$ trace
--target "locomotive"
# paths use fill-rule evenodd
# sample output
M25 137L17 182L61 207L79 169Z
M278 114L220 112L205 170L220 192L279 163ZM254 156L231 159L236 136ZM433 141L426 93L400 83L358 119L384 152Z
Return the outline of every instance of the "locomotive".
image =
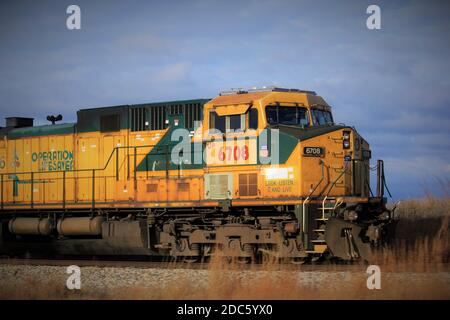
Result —
M77 123L34 126L32 118L7 118L7 127L0 129L0 224L0 253L7 254L39 253L49 255L103 255L165 257L191 262L207 259L214 255L245 262L262 260L266 258L302 263L306 261L330 258L349 260L369 259L371 249L382 246L393 237L396 221L386 204L383 161L377 160L377 191L373 194L370 182L370 168L371 151L367 142L353 127L334 123L330 105L313 91L269 87L260 89L226 91L212 99L202 99L84 109L77 111Z

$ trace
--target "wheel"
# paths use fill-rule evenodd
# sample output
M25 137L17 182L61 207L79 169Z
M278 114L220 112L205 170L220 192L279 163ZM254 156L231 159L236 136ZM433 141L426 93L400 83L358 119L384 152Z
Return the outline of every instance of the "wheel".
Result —
M252 258L250 257L238 257L236 261L241 264L250 264L252 262Z
M184 263L191 264L197 262L199 260L198 257L184 257L183 260Z
M303 258L291 258L290 261L292 264L301 265L305 263L307 261Z

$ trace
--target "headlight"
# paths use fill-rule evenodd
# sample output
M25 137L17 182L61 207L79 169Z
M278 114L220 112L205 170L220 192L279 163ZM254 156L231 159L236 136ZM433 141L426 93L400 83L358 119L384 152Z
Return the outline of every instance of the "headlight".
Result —
M381 219L384 220L389 220L390 218L390 212L388 211L384 211L380 216Z
M350 131L343 131L343 148L345 149L349 149L350 147Z
M353 221L353 220L357 220L358 218L358 214L357 212L352 210L353 211L349 211L347 215L347 219Z

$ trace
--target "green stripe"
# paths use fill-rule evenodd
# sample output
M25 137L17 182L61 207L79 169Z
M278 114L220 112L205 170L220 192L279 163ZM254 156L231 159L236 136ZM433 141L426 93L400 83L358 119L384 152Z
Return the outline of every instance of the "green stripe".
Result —
M13 129L8 132L7 135L9 139L14 139L19 138L30 137L45 136L50 135L75 134L75 124L70 123L68 124L60 124L39 126L19 128Z
M173 149L179 142L171 141L172 127L169 127L169 129L166 133L155 146L137 166L137 171L166 171L166 161L169 161L167 170L175 170L179 169L179 166L172 163L171 160L171 153ZM298 143L298 139L290 135L285 133L280 130L279 135L279 163L282 164L286 163ZM201 164L194 164L195 155L194 152L194 144L192 141L190 145L191 153L191 164L182 164L182 170L191 169L201 169L207 166L203 158ZM261 158L259 154L261 136L257 136L257 165L262 165ZM270 151L271 141L271 135L268 134L267 143ZM232 164L231 166L248 166L249 164L236 165ZM205 147L205 143L203 143L202 150L202 157ZM256 138L248 138L252 140Z
M280 134L283 133L291 136L296 138L301 141L307 140L321 135L335 131L340 129L351 128L347 126L341 125L321 126L315 127L310 127L303 129L299 127L280 125L275 128L280 129Z

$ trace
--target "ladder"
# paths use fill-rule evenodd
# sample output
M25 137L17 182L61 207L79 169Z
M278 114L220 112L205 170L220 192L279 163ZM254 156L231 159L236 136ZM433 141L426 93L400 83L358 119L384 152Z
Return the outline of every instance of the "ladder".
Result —
M314 246L314 250L308 251L306 252L316 254L323 253L327 247L325 237L326 223L332 215L336 209L343 203L342 199L335 200L334 198L330 198L327 194L322 201L321 207L316 209L320 211L321 215L320 217L315 219L316 223L316 228L312 230L315 234L315 238L309 241ZM334 203L330 202L334 200ZM327 200L329 201L327 204Z
M308 241L314 246L314 250L305 251L308 253L316 254L320 254L324 252L327 247L325 237L325 231L326 223L329 219L329 218L335 210L338 207L342 204L343 200L338 200L336 201L334 197L330 198L328 197L331 191L334 187L339 179L345 174L348 168L346 166L336 179L332 183L322 201L321 207L317 208L322 213L320 217L315 219L316 223L316 228L312 230L316 234L316 238ZM303 214L305 214L305 205L307 200L309 200L309 195L306 200L303 204ZM329 202L327 206L327 200L334 200L334 204Z

